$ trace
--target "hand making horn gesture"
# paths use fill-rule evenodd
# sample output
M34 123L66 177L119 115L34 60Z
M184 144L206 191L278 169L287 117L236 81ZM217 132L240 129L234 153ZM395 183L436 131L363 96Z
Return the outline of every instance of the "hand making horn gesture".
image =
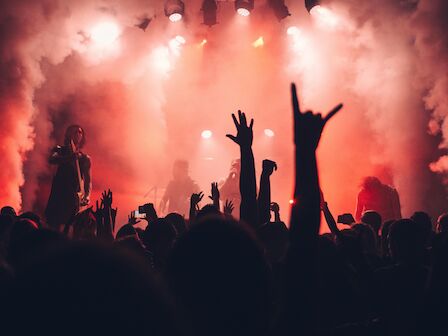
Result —
M317 148L324 126L343 106L343 104L339 104L336 106L323 118L320 113L315 114L311 111L301 112L297 96L296 87L293 82L291 85L291 92L293 109L294 127L294 140L297 147L303 148L307 148L314 150Z

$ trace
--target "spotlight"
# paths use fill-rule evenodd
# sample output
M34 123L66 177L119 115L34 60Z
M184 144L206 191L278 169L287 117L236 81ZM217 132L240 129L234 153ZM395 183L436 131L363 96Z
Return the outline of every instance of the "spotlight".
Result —
M210 27L216 24L217 24L217 2L214 0L204 0L202 5L203 17L203 23L208 26Z
M308 12L310 12L312 8L318 5L319 5L319 0L305 0L305 6Z
M184 14L185 7L184 3L180 0L166 0L164 8L165 14L169 19L172 22L176 22L181 20Z
M213 134L212 131L208 130L204 130L203 132L202 130L201 137L204 139L209 139L211 138Z
M289 202L289 204L293 205L295 202L295 200L294 199L290 199Z
M254 0L236 0L235 3L235 9L239 15L244 16L249 16L251 11L254 7Z
M205 39L203 39L200 44L200 46L204 46L207 42L207 40Z
M287 6L285 5L284 0L269 0L269 4L278 20L280 21L288 16L292 15L290 14Z
M90 37L93 42L95 42L96 46L103 48L107 47L113 44L120 34L120 29L117 24L111 21L104 21L106 22L101 22L91 28L90 33Z
M270 137L274 137L275 134L273 130L269 129L265 129L264 132L265 136Z

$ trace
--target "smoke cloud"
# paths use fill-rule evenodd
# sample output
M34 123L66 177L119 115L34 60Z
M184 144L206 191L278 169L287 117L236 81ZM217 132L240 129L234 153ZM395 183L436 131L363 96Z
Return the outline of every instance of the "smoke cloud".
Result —
M287 2L292 16L279 23L264 1L257 1L252 16L245 18L236 16L231 2L219 2L218 24L210 28L202 25L201 0L187 1L184 21L172 23L163 15L163 1L40 1L22 0L0 4L0 106L2 115L0 155L2 159L0 203L42 212L47 201L53 170L46 161L51 148L62 141L65 128L74 122L85 127L87 138L85 150L92 158L93 199L97 198L103 189L112 188L119 211L119 223L125 223L129 211L146 202L158 202L170 177L173 160L181 158L189 159L191 175L207 193L210 182L219 180L227 175L231 160L239 155L237 148L224 136L234 128L229 114L240 108L255 118L254 148L258 169L262 159L269 158L278 161L279 170L272 178L273 200L280 202L285 218L292 189L293 162L289 82L298 82L302 107L325 112L341 101L346 106L327 126L319 151L319 164L323 191L334 212L353 212L358 185L363 176L376 175L399 190L404 216L416 210L425 210L435 215L445 210L446 192L441 185L448 168L446 150L448 146L448 71L447 2L442 0L396 1L374 1L336 0L323 2L323 7L309 15L301 2ZM152 19L145 32L137 27L143 18ZM200 135L205 128L213 132L211 139L202 139ZM264 133L265 128L273 129L275 136L269 139ZM263 36L263 46L252 43ZM287 27L297 26L288 36Z

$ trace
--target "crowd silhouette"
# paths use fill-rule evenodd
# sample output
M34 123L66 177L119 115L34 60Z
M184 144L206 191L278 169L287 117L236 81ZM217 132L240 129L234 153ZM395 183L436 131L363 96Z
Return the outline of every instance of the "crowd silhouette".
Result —
M50 162L63 164L53 188L46 220L31 212L18 213L6 204L0 213L0 288L1 330L3 335L64 335L68 334L107 335L314 335L448 335L448 325L444 319L448 311L448 292L444 289L448 282L448 214L442 214L435 224L425 212L416 212L409 218L402 218L397 191L372 178L365 180L359 197L355 217L345 214L335 219L320 187L316 151L325 125L343 107L340 103L325 116L300 109L295 86L291 84L295 159L294 195L289 226L282 222L280 208L271 198L270 176L279 168L272 160L264 160L258 189L252 145L254 121L240 111L232 116L237 134L226 134L240 149L240 160L234 162L225 187L221 192L217 183L211 183L210 203L200 209L198 205L204 195L188 176L188 163L180 160L175 164L172 183L163 200L163 207L185 209L188 219L176 211L160 218L153 204L146 204L138 209L146 218L129 217L129 222L115 230L116 211L111 190L104 191L94 207L76 211L72 195L79 191L70 184L70 196L64 188L63 173L72 174L70 164L78 159L87 168L90 159L84 154L63 153L62 148L54 149ZM66 137L76 133L77 143L82 143L83 129L77 126ZM320 235L322 214L331 233ZM144 230L134 226L140 220L147 222ZM68 213L56 203L68 201ZM239 179L239 195L235 195L235 178ZM57 208L56 216L51 216L51 208ZM221 199L221 193L233 197Z

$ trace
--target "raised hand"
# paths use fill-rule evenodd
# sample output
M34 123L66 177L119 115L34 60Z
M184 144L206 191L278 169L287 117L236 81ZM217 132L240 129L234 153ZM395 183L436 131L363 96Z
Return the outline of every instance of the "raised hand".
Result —
M198 193L193 193L191 196L190 200L190 204L196 209L198 208L198 205L199 203L202 199L204 195L202 191Z
M263 173L270 175L272 175L272 174L275 169L275 171L277 170L277 166L276 162L275 162L271 160L265 159L262 164Z
M101 202L104 206L104 208L109 209L111 209L113 198L112 192L109 188L108 191L105 191L102 193Z
M236 136L229 134L225 135L240 146L240 147L249 148L252 146L253 138L253 127L254 121L252 118L249 125L247 123L246 115L238 109L238 116L239 122L234 114L232 114L232 117L237 130L237 134Z
M301 112L297 96L296 87L293 82L291 85L291 92L293 109L294 127L294 140L296 145L302 148L308 148L314 150L317 148L324 126L343 106L343 104L339 104L330 111L324 119L320 113L315 114L311 111Z
M153 221L157 219L158 217L158 216L155 209L153 204L151 203L147 203L143 205L144 209L144 212L146 215L145 219L149 222L149 221Z
M225 202L223 211L225 215L229 215L229 217L232 213L234 209L234 206L232 201L226 200Z
M132 211L130 215L128 215L128 223L126 224L135 225L141 221L142 220L137 219L134 215L134 211L133 213Z
M271 202L270 206L270 210L274 212L275 213L279 213L280 209L279 205L277 205L279 204L275 202Z
M214 202L212 203L219 208L220 193L218 188L218 184L217 182L213 182L212 184L211 182L211 196L208 197Z
M99 202L100 201L96 200L96 208L94 212L93 207L91 207L91 211L92 213L95 217L98 224L102 224L103 220L103 204L101 201L101 205L100 207Z

